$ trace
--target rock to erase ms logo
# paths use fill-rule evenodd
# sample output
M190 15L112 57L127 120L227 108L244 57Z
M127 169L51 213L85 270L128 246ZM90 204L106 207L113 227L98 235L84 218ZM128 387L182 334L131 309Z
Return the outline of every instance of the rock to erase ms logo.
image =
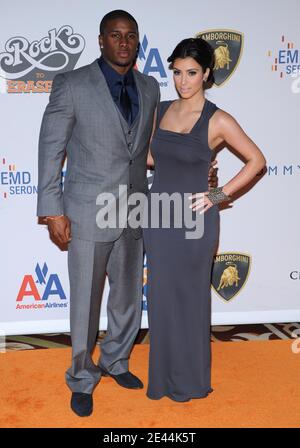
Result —
M208 42L213 47L215 56L215 64L214 71L215 85L219 87L229 80L237 68L241 58L244 44L244 34L238 31L223 29L211 29L197 33L196 37L200 37Z
M65 71L73 70L79 58L85 47L85 41L82 35L74 32L73 28L69 25L65 25L58 29L54 28L49 30L47 35L31 42L25 37L15 36L7 40L4 47L4 51L0 52L0 81L6 83L7 93L35 93L50 92L53 78L57 73Z

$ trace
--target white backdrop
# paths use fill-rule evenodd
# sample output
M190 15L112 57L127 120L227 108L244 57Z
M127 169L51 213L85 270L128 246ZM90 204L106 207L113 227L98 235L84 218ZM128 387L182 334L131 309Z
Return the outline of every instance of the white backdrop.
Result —
M214 87L207 92L208 98L233 115L266 155L268 172L254 188L235 202L233 207L222 211L219 253L244 254L251 263L247 277L244 264L237 264L239 278L237 285L227 285L218 293L212 288L212 324L228 324L252 322L300 321L299 196L300 165L299 160L299 115L300 93L300 30L299 26L300 4L298 0L240 0L214 0L213 8L209 2L198 0L188 0L177 6L172 0L145 2L136 0L116 1L51 1L51 8L42 11L37 0L22 1L16 0L12 9L7 2L1 6L2 25L0 29L0 100L1 132L0 155L0 262L1 287L0 302L1 311L0 330L8 334L68 331L69 299L66 252L62 252L50 242L44 226L37 225L36 212L37 162L37 144L41 117L48 100L48 92L54 75L60 71L76 68L91 62L99 55L97 39L99 23L104 14L113 9L124 8L134 15L139 24L142 49L137 63L138 69L156 77L160 83L162 99L171 99L176 97L166 59L180 40L208 30L230 30L245 38L238 65L233 72L234 61L229 62L230 78L219 87ZM224 183L240 169L243 163L225 148L218 156L220 185ZM106 286L101 315L101 329L106 327L106 314L105 309L108 287ZM213 275L217 286L227 264L223 264ZM147 327L145 299L142 326ZM69 31L76 36L67 41ZM68 58L70 66L62 67Z

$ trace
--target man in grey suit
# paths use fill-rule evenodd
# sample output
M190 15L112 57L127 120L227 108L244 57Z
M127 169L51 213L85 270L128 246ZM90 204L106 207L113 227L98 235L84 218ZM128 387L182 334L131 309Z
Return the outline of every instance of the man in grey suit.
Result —
M51 238L59 243L69 243L68 262L70 285L70 321L72 345L72 364L66 373L66 381L72 392L71 407L78 416L87 416L92 413L93 407L92 393L102 375L109 375L121 386L132 389L143 388L143 383L127 369L129 356L140 325L142 293L143 248L141 230L129 227L99 228L96 221L96 216L99 209L95 200L99 194L109 192L118 197L119 185L127 185L128 193L147 192L146 161L154 114L160 97L158 82L152 77L144 75L133 69L139 45L138 26L134 18L126 11L118 10L107 14L101 21L99 40L102 56L91 64L55 77L49 101L44 114L40 133L39 152L38 216L46 217ZM110 289L107 306L108 323L106 336L101 344L101 356L96 366L91 358L97 336L102 292L107 273ZM66 153L67 167L63 192L61 186L61 168Z

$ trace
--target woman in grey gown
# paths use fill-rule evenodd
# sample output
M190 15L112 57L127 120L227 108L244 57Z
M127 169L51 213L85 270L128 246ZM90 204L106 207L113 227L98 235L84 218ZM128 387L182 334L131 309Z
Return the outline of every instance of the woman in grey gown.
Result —
M203 87L213 79L214 53L210 45L202 38L184 40L177 45L168 61L173 72L175 86L179 96L178 100L161 102L157 111L148 160L148 166L155 166L154 181L148 195L148 225L143 230L148 273L147 294L150 344L148 398L159 399L165 396L180 402L206 397L211 391L211 353L210 344L211 298L210 287L213 258L217 247L219 228L219 216L218 203L230 200L231 195L251 181L265 165L265 159L260 150L244 132L233 117L205 98ZM245 165L236 176L223 186L208 191L208 172L215 148L225 141L246 159ZM152 199L163 193L170 195L175 194L184 201L188 201L193 219L203 218L204 229L201 237L187 239L187 226L182 216L180 228L174 207L169 208L170 227L166 228L162 218L163 207L154 210ZM150 226L155 212L159 221L159 226Z

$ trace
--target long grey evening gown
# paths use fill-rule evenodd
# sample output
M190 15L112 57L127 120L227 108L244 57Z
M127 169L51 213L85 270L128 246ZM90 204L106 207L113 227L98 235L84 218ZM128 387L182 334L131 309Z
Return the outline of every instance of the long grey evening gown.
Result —
M177 401L188 401L189 399L206 397L211 391L211 358L210 335L211 313L211 274L213 259L217 246L219 231L219 211L217 206L212 206L204 215L204 233L201 239L185 239L186 228L144 228L143 232L147 261L147 297L150 341L148 397L152 399L159 399L165 396ZM173 101L160 102L157 117L157 123L151 145L151 150L155 163L154 181L148 194L149 214L151 210L151 194L156 193L192 193L208 191L208 172L213 152L208 145L208 124L211 117L218 108L211 102L206 100L200 117L190 132L186 134L161 129L159 125L164 114Z

